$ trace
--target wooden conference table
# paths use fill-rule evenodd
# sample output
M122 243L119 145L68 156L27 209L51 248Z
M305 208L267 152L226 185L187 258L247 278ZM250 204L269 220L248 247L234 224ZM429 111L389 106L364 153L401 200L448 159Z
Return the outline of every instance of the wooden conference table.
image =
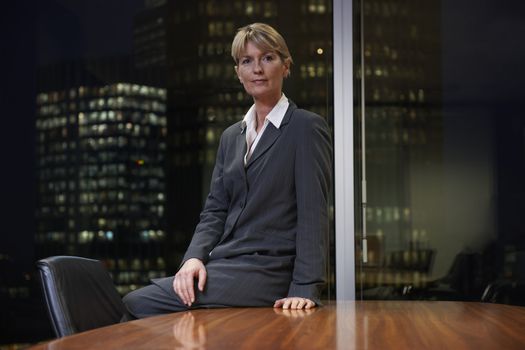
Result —
M287 310L267 308L240 308L197 310L154 317L105 327L37 345L31 349L225 349L438 349L525 349L525 307L481 303L422 301L358 301L330 303L312 310Z

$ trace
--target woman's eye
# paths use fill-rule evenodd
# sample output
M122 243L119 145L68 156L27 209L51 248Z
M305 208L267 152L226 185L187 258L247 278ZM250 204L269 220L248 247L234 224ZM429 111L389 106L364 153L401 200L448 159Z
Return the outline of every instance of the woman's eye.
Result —
M273 60L273 56L272 55L268 55L264 57L264 61L265 60L269 62Z
M246 64L250 63L250 60L247 58L241 60L241 64Z

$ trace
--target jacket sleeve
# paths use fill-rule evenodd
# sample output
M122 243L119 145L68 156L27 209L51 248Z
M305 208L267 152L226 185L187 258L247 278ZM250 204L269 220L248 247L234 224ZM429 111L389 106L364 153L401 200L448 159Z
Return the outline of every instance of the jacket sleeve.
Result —
M225 222L227 216L230 199L224 187L223 178L224 155L225 149L224 133L221 138L217 154L210 187L210 191L206 200L204 208L200 215L200 220L195 230L193 237L187 250L183 258L181 265L187 260L191 258L197 258L206 263L210 252L218 242L223 233Z
M297 212L296 255L292 279L287 297L300 297L307 298L319 304L320 291L326 282L326 251L329 227L328 207L329 193L331 186L332 160L332 144L329 129L324 119L312 113L306 112L307 117L298 127L298 141L295 160L295 182L296 190Z

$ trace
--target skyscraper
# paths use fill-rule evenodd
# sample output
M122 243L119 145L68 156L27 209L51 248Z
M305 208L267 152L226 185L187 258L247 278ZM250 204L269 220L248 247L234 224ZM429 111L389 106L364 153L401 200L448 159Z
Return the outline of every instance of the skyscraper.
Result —
M128 59L105 59L52 65L40 69L38 82L37 111L37 224L36 245L38 258L59 254L86 256L102 260L113 274L118 290L122 293L148 283L148 278L165 276L166 257L163 244L166 238L165 175L167 125L166 108L167 90L155 86L140 84L140 78L132 70Z

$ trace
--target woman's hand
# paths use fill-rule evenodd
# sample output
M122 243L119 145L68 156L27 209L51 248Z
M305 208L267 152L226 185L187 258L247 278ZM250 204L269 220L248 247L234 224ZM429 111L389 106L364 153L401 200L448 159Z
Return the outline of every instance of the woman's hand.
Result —
M273 308L278 308L282 307L284 309L310 309L316 307L316 303L310 300L311 299L296 297L290 297L286 298L283 298L275 301Z
M185 305L190 306L195 301L194 280L196 277L198 280L198 289L202 292L205 286L207 274L206 269L202 261L196 258L189 258L182 266L176 274L174 279L173 286L175 292L181 299Z

